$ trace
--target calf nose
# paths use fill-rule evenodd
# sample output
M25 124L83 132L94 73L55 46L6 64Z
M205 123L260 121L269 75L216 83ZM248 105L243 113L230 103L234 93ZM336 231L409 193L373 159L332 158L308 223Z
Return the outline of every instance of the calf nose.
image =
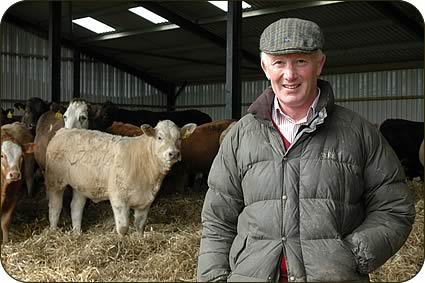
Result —
M171 160L175 159L180 160L180 152L178 151L170 151L168 154L169 159Z
M12 181L16 181L21 179L21 173L18 171L10 171L7 175L7 180Z

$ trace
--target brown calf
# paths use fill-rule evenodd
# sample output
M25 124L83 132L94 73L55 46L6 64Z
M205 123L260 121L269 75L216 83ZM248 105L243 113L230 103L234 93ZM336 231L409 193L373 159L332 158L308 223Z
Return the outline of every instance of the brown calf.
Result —
M28 128L23 124L17 121L16 123L5 125L1 127L1 217L2 239L4 244L9 241L9 229L13 212L16 206L16 204L22 192L23 176L21 168L23 168L25 161L28 157L24 155L33 153L34 149L33 136ZM28 173L27 170L24 174Z

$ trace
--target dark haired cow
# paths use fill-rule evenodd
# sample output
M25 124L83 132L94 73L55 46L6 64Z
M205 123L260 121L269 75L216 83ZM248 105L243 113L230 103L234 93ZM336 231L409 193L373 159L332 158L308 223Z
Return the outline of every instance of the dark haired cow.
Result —
M206 188L206 182L213 161L220 147L220 142L224 137L223 132L234 124L236 120L230 119L223 119L210 122L196 127L195 131L186 139L182 141L181 154L182 152L182 161L176 164L169 173L164 181L163 188L160 194L168 194L171 192L184 192L186 187L193 191L200 191ZM195 176L199 174L202 175L202 179L195 184Z
M379 130L394 150L405 169L406 176L409 178L420 176L423 180L424 168L420 162L418 153L420 149L420 146L424 138L424 124L425 123L401 119L386 119L380 126Z
M18 199L22 196L23 179L27 180L32 178L33 168L28 168L28 164L34 164L26 162L33 157L27 155L32 153L34 149L33 136L28 128L23 124L19 122L14 123L1 126L1 218L2 238L4 243L9 241L9 229L13 212L16 206Z
M21 120L25 125L31 129L35 136L35 130L37 122L41 115L49 110L63 114L66 109L61 105L57 103L53 102L48 102L38 97L33 97L26 100L25 106L19 103L15 103L15 107L24 107L25 111Z
M94 123L93 128L107 128L106 124L111 125L114 121L132 124L138 126L138 127L143 124L155 125L162 120L172 120L177 126L181 127L189 123L194 123L198 125L204 124L212 121L211 117L207 114L198 110L193 109L180 111L158 112L146 110L129 110L120 108L116 105L110 102L106 102L97 109L96 117L93 122Z
M11 123L21 121L22 118L23 117L14 115L14 110L13 108L9 108L5 109L1 108L0 116L1 124L2 125L10 124Z

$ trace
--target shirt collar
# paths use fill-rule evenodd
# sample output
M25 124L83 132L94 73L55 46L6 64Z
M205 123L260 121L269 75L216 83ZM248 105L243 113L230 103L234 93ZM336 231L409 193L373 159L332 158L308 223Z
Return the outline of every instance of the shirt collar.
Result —
M318 86L317 88L317 92L318 92L316 97L312 103L305 117L299 120L300 121L295 121L290 117L287 115L280 109L279 104L277 97L275 94L273 106L275 111L277 115L281 115L292 123L295 124L303 124L307 122L317 113L316 109L321 92L320 88Z

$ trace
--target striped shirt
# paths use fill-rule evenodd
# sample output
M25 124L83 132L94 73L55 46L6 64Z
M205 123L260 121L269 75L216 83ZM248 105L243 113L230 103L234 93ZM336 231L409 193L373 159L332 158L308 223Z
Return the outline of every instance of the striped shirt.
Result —
M291 145L300 127L307 124L312 120L316 113L316 108L320 95L320 90L318 87L318 94L309 109L305 117L297 121L295 121L290 117L281 111L279 104L276 94L274 100L272 111L272 118L274 123L277 127L283 137L290 143Z

